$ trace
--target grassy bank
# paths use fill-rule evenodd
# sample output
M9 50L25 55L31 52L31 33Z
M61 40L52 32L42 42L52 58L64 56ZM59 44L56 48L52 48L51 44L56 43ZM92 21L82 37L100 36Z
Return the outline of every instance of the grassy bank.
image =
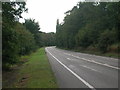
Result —
M25 60L27 61L21 66L20 66L19 70L15 76L14 76L16 79L14 83L10 86L8 87L19 88L57 88L56 79L55 81L54 74L52 72L49 62L45 53L45 52L44 48L40 48L40 49L28 56L24 56L20 59ZM9 77L11 77L10 75Z

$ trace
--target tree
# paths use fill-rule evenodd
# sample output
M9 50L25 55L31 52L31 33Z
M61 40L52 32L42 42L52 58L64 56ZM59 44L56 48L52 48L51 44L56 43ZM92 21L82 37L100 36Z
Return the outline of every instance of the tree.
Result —
M18 40L18 36L15 31L14 28L15 24L16 26L17 19L21 18L21 13L27 10L25 7L25 3L23 2L2 2L2 47L3 45L2 49L2 53L3 69L7 68L11 65L9 64L13 64L17 62L18 62L19 51L18 42L19 42Z
M55 33L51 32L52 33L46 33L42 32L40 36L41 36L41 40L42 46L54 46L55 44Z
M99 48L102 53L105 53L109 48L109 46L116 42L117 38L117 32L116 34L115 29L111 30L106 30L102 33L101 34L99 38L98 48Z
M40 27L38 22L35 22L35 19L25 19L25 21L24 25L26 28L28 30L35 35L35 34L39 33Z
M26 28L28 30L34 35L35 41L38 46L41 47L40 41L40 37L41 38L39 33L42 33L38 30L40 30L40 27L38 22L35 22L35 19L31 20L33 19L26 19L24 25Z
M18 41L19 51L19 55L25 55L30 53L35 50L36 50L37 47L36 46L34 37L32 33L27 30L26 29L23 25L24 24L18 23L17 24L15 27L16 34L18 35L18 39L19 43Z
M59 47L71 49L78 48L76 47L86 48L90 47L99 48L100 51L106 52L110 45L115 44L113 43L118 43L120 42L118 38L118 37L120 33L119 29L120 23L119 12L120 2L116 3L117 2L112 3L106 2L100 2L99 4L92 2L80 2L70 10L65 13L67 15L64 17L64 21L61 25L57 19L56 32L56 46Z

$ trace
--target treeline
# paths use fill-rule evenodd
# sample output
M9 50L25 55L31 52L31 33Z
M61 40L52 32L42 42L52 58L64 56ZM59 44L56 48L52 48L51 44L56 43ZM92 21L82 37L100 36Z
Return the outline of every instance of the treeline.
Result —
M60 23L58 19L57 21L56 30L56 43L57 47L72 49L79 49L83 50L88 49L101 51L103 53L110 51L117 52L119 51L118 45L120 44L119 38L120 30L118 29L120 25L120 2L102 2L98 3L90 2L80 2L70 10L65 13L66 15L64 19L64 22Z
M19 19L22 18L21 14L26 11L27 11L27 8L25 7L26 3L22 2L3 2L2 5L2 64L3 70L8 69L13 65L19 62L19 58L23 55L29 54L34 51L41 47L46 46L53 45L55 44L54 39L55 41L55 33L45 33L40 31L40 27L38 22L34 22L36 21L33 19L27 19L26 18L25 23L21 23L20 24Z

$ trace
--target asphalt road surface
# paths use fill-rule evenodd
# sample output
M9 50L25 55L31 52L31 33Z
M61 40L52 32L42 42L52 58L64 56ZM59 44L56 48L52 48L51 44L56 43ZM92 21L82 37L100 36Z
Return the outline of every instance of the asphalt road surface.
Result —
M120 68L118 68L118 59L111 58L99 56L87 54L75 52L70 51L66 50L59 49L54 47L47 47L46 50L48 58L54 73L57 80L57 82L60 88L88 88L94 90L96 90L96 88L118 88L118 70L120 70Z

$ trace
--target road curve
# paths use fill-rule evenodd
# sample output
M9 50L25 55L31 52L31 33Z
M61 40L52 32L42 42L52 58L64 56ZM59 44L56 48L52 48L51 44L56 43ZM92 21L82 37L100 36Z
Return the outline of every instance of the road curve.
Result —
M47 47L45 49L47 53L48 58L54 73L57 80L57 82L60 88L86 88L90 89L95 90L99 88L113 88L117 90L118 86L118 72L120 69L119 67L118 69L118 59L111 58L99 56L87 54L75 52L70 51L66 50L59 49L54 47Z

